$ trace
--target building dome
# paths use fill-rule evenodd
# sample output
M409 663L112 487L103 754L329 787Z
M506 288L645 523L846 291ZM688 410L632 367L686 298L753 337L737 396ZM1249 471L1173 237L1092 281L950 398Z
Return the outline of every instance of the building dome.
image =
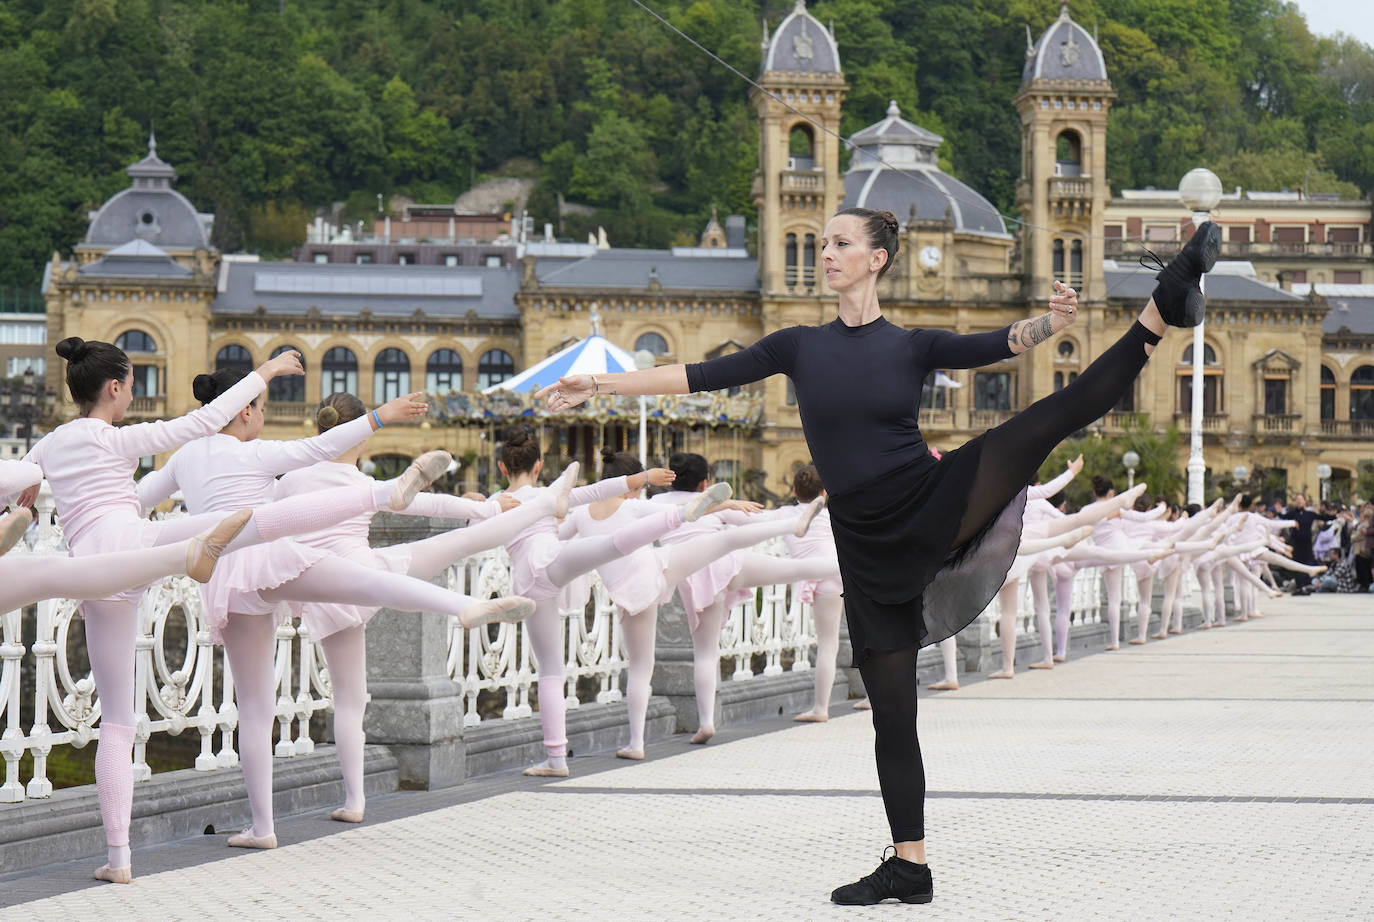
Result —
M766 22L764 28L764 56L762 70L766 72L803 73L837 75L841 73L838 49L833 33L807 11L804 0L797 0L794 9L780 24L769 41Z
M82 246L99 248L116 247L134 240L142 240L161 248L191 250L208 247L213 215L199 213L186 198L171 188L177 174L172 166L157 157L155 137L150 136L148 156L127 168L133 184L111 198L98 210L90 214L90 225Z
M943 138L902 118L895 99L889 106L886 119L855 134L850 140L855 146L851 163L844 180L845 194L842 207L860 207L890 211L905 223L914 215L916 220L951 221L956 231L1008 237L1001 215L988 200L971 188L939 169L937 152Z
M1059 16L1034 44L1030 44L1030 34L1028 25L1026 60L1023 71L1023 83L1038 79L1052 80L1107 81L1108 77L1102 52L1095 38L1069 17L1067 2L1063 2Z

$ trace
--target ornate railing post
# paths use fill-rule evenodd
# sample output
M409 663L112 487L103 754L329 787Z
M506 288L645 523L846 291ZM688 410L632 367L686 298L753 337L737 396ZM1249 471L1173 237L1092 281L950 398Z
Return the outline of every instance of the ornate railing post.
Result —
M389 744L398 764L402 784L433 789L460 784L465 778L464 704L460 686L449 675L449 642L452 630L449 616L428 612L401 612L383 608L369 624L366 634L370 703L366 711L365 729L369 742ZM419 540L432 534L430 519L380 514L374 521L371 539L376 546Z

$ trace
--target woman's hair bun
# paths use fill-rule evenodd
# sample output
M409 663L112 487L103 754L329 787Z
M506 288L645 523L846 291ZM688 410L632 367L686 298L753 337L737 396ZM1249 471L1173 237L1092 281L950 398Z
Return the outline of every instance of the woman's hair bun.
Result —
M883 210L878 213L889 231L894 234L898 233L900 229L900 225L896 217L891 211Z
M198 374L193 380L192 389L194 398L203 403L207 403L214 400L218 395L215 381L210 374Z
M322 431L329 429L336 425L339 421L340 416L338 410L331 405L324 405L318 410L316 420L318 428Z
M87 344L82 338L73 336L64 339L57 343L55 347L56 355L68 361L79 361L85 355L88 350Z
M615 449L608 447L604 447L600 450L603 461L608 461L615 457L617 453Z
M527 427L523 426L512 426L506 431L502 440L505 444L516 447L526 444L530 439L530 433Z

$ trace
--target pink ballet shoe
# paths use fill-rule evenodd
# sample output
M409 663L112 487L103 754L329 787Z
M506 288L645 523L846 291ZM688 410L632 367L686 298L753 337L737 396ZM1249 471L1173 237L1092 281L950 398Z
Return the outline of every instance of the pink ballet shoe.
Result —
M0 555L6 553L21 540L32 520L32 514L28 508L19 508L0 517Z
M853 710L864 711L871 710L871 703L867 697L854 703L852 706Z
M342 807L333 811L330 815L331 820L339 822L358 824L363 822L364 818L364 810L353 810Z
M518 623L531 616L535 611L535 602L523 596L510 596L475 602L462 610L458 618L462 627L468 630L494 622Z
M1110 645L1104 648L1106 652L1114 652L1119 651L1119 642L1118 644Z
M828 722L829 718L828 713L809 711L794 716L793 721L805 723L823 723Z
M1183 630L1179 628L1172 628L1168 630L1168 634L1175 635L1181 635L1183 632Z
M817 515L824 509L826 502L825 497L819 496L804 510L800 516L794 535L798 538L804 537L808 530L810 525Z
M569 771L567 767L559 768L549 766L547 762L531 766L523 770L522 774L526 776L537 777L569 777Z
M689 740L689 744L696 745L701 745L706 743L714 736L716 731L713 726L707 726L699 729Z
M732 486L727 482L722 481L711 485L704 491L686 505L682 514L682 521L688 523L694 522L710 512L712 507L729 499L732 495Z
M117 884L130 884L132 879L131 866L112 868L107 864L97 869L93 874L94 879Z
M1151 635L1150 634L1151 639L1158 640L1162 640L1167 639L1169 632L1161 632Z
M388 502L388 508L395 512L408 508L418 493L447 471L453 459L448 452L440 450L424 452L414 461L407 468L398 478Z
M626 747L618 750L615 754L616 758L634 761L640 761L644 760L645 756L643 749L638 749Z
M570 504L570 494L577 481L580 468L580 462L572 461L552 486L557 491L553 516L561 522L568 515Z
M186 574L196 581L204 584L210 579L218 560L224 552L227 545L239 534L252 518L252 508L239 510L227 516L208 532L191 540L187 549Z
M1014 671L1006 671L1004 670L988 674L988 678L993 679L1014 679Z
M1029 669L1051 670L1054 668L1054 664L1052 660L1050 661L1045 661L1033 662L1028 665Z
M1135 500L1145 492L1148 486L1146 483L1142 482L1122 493L1116 497L1122 509L1130 508L1134 504Z
M1067 658L1066 655L1060 654L1055 654L1053 657L1053 662L1057 664L1066 662Z
M951 681L944 680L934 683L928 686L928 690L959 690L959 685L957 681Z
M1127 642L1132 645L1142 645L1146 644L1146 640L1138 638L1132 638Z
M226 841L229 847L268 850L277 848L277 839L275 834L261 837L253 836L251 829L244 829L241 833L230 835Z

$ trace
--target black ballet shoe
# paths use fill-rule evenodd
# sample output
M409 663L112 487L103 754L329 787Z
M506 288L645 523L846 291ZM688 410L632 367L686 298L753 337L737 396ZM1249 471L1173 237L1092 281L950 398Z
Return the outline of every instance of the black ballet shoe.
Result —
M890 857L886 857L874 872L855 882L835 889L830 896L833 903L844 905L870 905L880 903L887 899L894 898L904 903L917 904L931 903L933 896L932 878L928 865L909 862L899 857L895 853Z
M1206 299L1199 284L1201 276L1212 269L1220 253L1221 231L1215 223L1208 221L1199 226L1180 252L1166 265L1155 253L1149 252L1139 260L1142 266L1158 269L1158 282L1151 297L1167 325L1186 328L1196 326L1202 322L1205 316Z

